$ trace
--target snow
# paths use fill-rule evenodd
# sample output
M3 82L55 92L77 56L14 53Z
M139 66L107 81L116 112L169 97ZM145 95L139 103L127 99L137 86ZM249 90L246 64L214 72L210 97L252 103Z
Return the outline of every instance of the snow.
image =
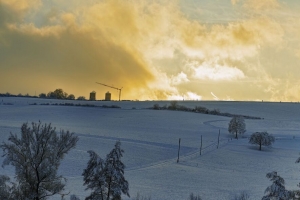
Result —
M190 101L179 101L178 104L188 107L202 106L211 109L218 109L222 112L260 117L264 120L245 120L247 132L237 140L233 139L234 135L228 134L228 124L231 118L219 116L177 111L147 109L156 103L162 106L171 104L166 101L127 101L119 102L50 100L46 99L20 98L2 97L0 101L0 132L2 141L6 141L10 132L19 133L22 123L40 120L44 123L52 123L58 130L63 129L73 132L80 137L76 148L67 155L61 165L59 172L68 179L66 190L83 200L89 192L84 190L82 173L89 159L88 150L93 150L103 158L110 152L117 140L121 140L121 146L125 151L122 161L126 165L125 176L129 183L129 191L132 200L138 193L143 196L151 196L151 200L186 200L191 192L205 200L230 199L245 190L253 200L260 199L264 196L264 192L271 182L266 178L266 174L276 170L285 180L286 189L297 189L297 185L300 181L300 164L294 163L299 156L300 148L300 103L248 102ZM266 131L274 136L276 140L272 147L262 147L262 151L258 151L258 146L249 144L248 137L253 133L258 131ZM42 103L67 103L75 104L118 105L121 109L110 108L40 105ZM10 165L0 169L0 173L13 177L15 171ZM181 139L180 162L176 164L179 138ZM203 148L201 157L199 151L201 134L203 138ZM219 129L221 132L219 149L216 148ZM50 199L60 199L59 195ZM3 105L8 102L14 105ZM1 156L0 163L4 160ZM131 198L123 196L127 200Z

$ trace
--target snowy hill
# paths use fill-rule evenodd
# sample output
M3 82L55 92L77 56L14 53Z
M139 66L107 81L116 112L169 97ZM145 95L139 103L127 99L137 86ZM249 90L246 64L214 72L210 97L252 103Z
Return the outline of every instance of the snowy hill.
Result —
M240 102L211 102L203 101L177 102L187 107L203 106L209 109L218 109L222 112L254 116L264 118L260 120L245 119L247 132L239 140L235 140L227 131L228 125L231 118L220 116L178 111L146 109L157 103L162 106L171 104L166 101L155 101L136 102L132 101L116 102L106 102L98 101L94 102L22 98L7 98L0 98L0 132L2 141L6 141L10 132L19 133L22 123L40 120L44 123L50 123L58 129L65 129L75 133L80 137L76 148L67 155L60 168L60 173L68 179L67 190L83 199L87 194L83 186L83 179L81 175L88 160L87 150L93 150L103 157L112 149L116 140L120 140L125 151L123 162L126 164L125 175L129 183L129 190L132 200L139 193L144 196L151 196L152 200L186 200L190 193L199 194L204 200L231 199L241 191L246 191L252 199L260 199L264 194L264 190L272 183L265 177L267 172L276 171L285 179L287 189L295 189L300 180L300 165L295 163L300 151L300 104L296 103ZM263 151L258 151L258 147L248 143L248 138L250 134L257 131L266 131L276 137L276 141L272 147L263 147ZM85 107L51 105L65 102L99 105L118 105L121 109L115 108ZM1 174L13 176L14 172L10 165L0 169ZM180 162L176 163L179 137L181 139ZM203 139L203 149L201 157L199 151L201 134ZM219 129L221 133L219 148L217 150L217 142ZM4 158L0 158L1 163Z

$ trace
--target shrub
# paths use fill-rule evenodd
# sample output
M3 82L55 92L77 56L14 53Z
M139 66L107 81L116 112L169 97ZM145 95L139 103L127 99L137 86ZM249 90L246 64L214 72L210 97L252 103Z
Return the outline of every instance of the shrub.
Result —
M195 108L195 112L203 113L208 114L209 110L207 108L199 106L196 106Z
M192 193L191 193L188 199L189 200L202 200L200 196L198 194L197 196Z
M160 108L159 104L154 104L153 107L154 110L160 110Z
M172 101L169 107L167 108L170 110L176 110L178 105L178 102L176 101Z
M87 99L83 96L80 96L76 99L79 100L85 100Z
M233 200L248 200L250 198L249 194L244 191L240 193L240 194L235 196Z
M219 115L220 114L220 110L218 109L214 109L210 111L209 110L209 114L215 115Z
M147 196L141 196L138 192L135 198L132 199L135 200L151 200L151 197L149 196L145 197Z

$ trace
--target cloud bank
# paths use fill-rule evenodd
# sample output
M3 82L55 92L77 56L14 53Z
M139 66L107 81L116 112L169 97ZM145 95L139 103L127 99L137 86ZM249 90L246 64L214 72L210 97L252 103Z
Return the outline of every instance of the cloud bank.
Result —
M190 1L122 0L71 0L67 2L60 0L43 1L37 0L0 0L0 92L23 93L46 92L59 88L79 96L88 96L89 92L96 90L98 99L104 99L104 93L111 89L95 84L99 82L116 87L123 87L123 99L168 99L205 100L216 99L211 91L217 94L220 100L243 100L299 101L299 87L300 41L298 37L300 28L299 11L287 1L268 0L264 1L252 0L232 0L218 7L217 3L209 5L199 2ZM230 10L227 16L220 11L224 9ZM117 91L111 91L113 95L117 100ZM225 23L224 18L228 19Z

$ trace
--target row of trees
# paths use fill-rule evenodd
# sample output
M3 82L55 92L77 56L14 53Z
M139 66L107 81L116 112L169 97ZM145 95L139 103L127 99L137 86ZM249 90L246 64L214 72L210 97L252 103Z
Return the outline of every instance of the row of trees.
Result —
M60 99L75 100L75 96L73 94L69 94L63 91L63 89L57 89L52 92L51 91L46 94L44 93L39 94L39 98L47 98L56 99ZM76 99L79 100L86 100L84 96L80 96Z
M13 182L8 176L0 175L0 199L11 200L45 200L54 195L66 195L65 189L66 179L57 173L61 161L68 152L75 147L78 141L78 137L68 131L61 130L59 134L56 131L50 124L44 124L40 123L32 123L31 128L28 123L24 123L21 128L21 137L11 133L9 137L9 142L4 142L0 146L4 153L4 158L3 165L10 165L14 166L16 176ZM129 196L129 185L124 176L124 170L125 166L121 160L124 152L121 148L121 144L118 140L113 148L103 161L94 151L88 151L90 158L88 162L87 167L82 174L86 190L90 190L93 192L85 200L92 200L98 199L105 200L120 200L122 194ZM76 196L72 195L70 199L79 200Z
M259 145L259 149L260 151L262 150L262 146L271 146L275 141L275 137L266 132L256 132L252 134L249 139L249 143ZM234 116L230 121L228 127L228 129L229 133L234 134L236 139L238 139L238 134L242 134L246 132L246 125L243 117L241 116Z
M41 98L59 99L75 100L75 96L73 94L69 94L65 92L61 89L56 89L56 90L48 92L47 94L45 93L41 93L37 96L32 96L27 93L28 94L22 95L21 93L17 95L11 94L7 92L8 93L0 93L0 97L22 97ZM76 99L79 100L85 100L87 99L83 96L80 96Z

